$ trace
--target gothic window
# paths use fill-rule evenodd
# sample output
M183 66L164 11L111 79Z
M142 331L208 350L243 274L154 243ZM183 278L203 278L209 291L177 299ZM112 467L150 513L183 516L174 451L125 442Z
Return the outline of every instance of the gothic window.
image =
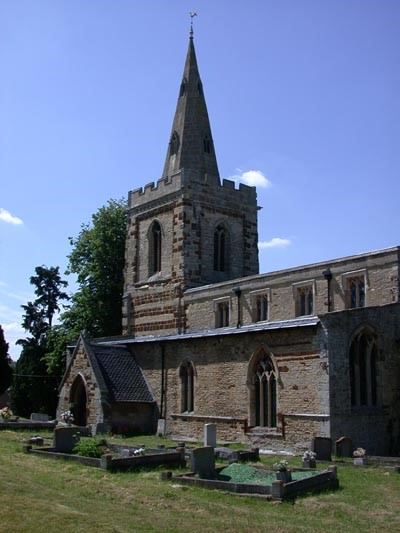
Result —
M203 93L202 84L200 80L199 80L197 84L198 95L199 93L200 97Z
M349 364L351 399L352 406L372 406L377 405L377 346L375 337L369 332L363 331L357 335L351 343L349 357Z
M206 135L203 140L203 144L204 152L210 154L211 152L211 143L210 138Z
M194 369L192 363L187 361L181 365L180 369L181 391L181 412L185 412L189 413L194 411Z
M314 311L314 304L313 285L303 285L305 286L297 287L296 292L296 316L312 315Z
M227 269L226 261L227 251L227 234L224 226L221 224L217 226L214 232L214 271L225 272Z
M229 310L230 306L229 299L220 302L216 302L215 309L215 324L216 328L228 327L230 322L230 315Z
M162 239L162 231L159 222L154 221L151 228L150 236L149 249L149 253L150 275L154 274L161 271L161 261Z
M255 414L255 425L264 427L275 428L277 424L277 377L271 357L265 354L264 357L259 360L255 366L253 378L253 382L255 390L254 406Z
M179 146L179 137L176 131L172 135L170 143L170 156L174 155L178 152Z

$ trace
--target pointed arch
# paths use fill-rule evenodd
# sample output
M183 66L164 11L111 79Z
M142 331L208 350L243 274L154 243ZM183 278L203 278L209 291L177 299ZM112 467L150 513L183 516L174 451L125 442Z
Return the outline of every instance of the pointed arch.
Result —
M88 408L87 403L87 386L86 381L80 372L75 378L71 386L70 391L70 396L69 400L74 418L74 423L79 426L87 426L87 412Z
M189 413L194 411L194 394L195 374L196 376L195 368L192 362L186 359L181 364L179 368L179 374L181 386L181 412L184 413L184 412Z
M175 131L174 131L171 137L169 148L169 155L171 156L177 154L178 150L179 150L180 142L178 133Z
M276 428L278 424L277 415L277 387L279 380L279 373L275 358L268 348L262 344L253 354L249 362L248 368L247 383L250 393L250 401L249 412L250 426L258 426L270 428Z
M158 220L154 220L151 225L148 232L149 254L148 260L149 266L149 275L151 276L161 271L162 261L162 226Z
M220 272L228 272L229 268L229 264L228 259L229 255L228 251L229 247L229 234L225 224L221 222L216 225L214 232L214 270Z
M187 80L188 79L184 78L181 83L179 96L181 97L185 95L186 93Z
M354 407L371 406L376 406L378 402L377 377L378 353L378 343L376 331L371 327L366 325L360 327L353 335L350 342L349 353L349 375L351 404Z

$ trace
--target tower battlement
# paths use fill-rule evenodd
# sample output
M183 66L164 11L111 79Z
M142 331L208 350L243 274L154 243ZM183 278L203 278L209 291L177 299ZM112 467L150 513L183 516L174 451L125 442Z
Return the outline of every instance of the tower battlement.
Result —
M183 174L182 170L174 175L161 178L155 182L149 182L144 186L128 192L128 207L131 208L156 200L167 195L178 191L182 189Z

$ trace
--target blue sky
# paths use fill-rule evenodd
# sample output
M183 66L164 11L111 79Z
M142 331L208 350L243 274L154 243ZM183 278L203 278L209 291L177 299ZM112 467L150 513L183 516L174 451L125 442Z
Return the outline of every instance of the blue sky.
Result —
M160 178L162 170L188 43L189 10L199 13L194 22L196 52L206 97L221 176L257 184L259 204L260 272L268 272L399 244L400 150L400 1L394 0L191 0L1 0L0 5L0 61L3 76L0 88L0 319L14 359L19 353L13 342L22 336L20 305L33 298L29 279L37 265L58 266L64 272L70 247L68 237L77 235L82 223L89 222L91 215L111 198L126 197L128 191Z

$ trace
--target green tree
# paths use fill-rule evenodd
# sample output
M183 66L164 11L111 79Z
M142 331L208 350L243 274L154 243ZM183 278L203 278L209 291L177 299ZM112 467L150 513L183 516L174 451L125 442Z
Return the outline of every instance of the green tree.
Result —
M84 330L92 337L116 335L121 333L122 311L123 277L126 227L125 200L110 200L107 205L100 208L92 217L91 224L83 224L77 239L70 238L70 243L73 249L69 257L69 262L67 274L76 273L79 288L72 297L70 307L63 315L63 324L70 333L74 331L75 337Z
M68 295L62 289L67 286L67 282L61 279L59 272L59 267L50 267L40 266L35 269L35 276L31 276L30 283L35 286L35 293L37 297L34 302L29 302L21 307L25 310L22 325L30 335L25 339L20 339L16 342L23 346L22 353L16 364L14 379L12 403L15 411L19 416L28 416L32 412L46 412L54 415L57 403L57 390L61 375L50 372L46 356L49 349L49 340L51 334L54 315L60 308L59 301L68 299Z
M5 339L3 330L0 324L0 395L4 393L8 389L12 382L12 377L13 373L11 365L11 358L9 357L8 350L9 346Z

